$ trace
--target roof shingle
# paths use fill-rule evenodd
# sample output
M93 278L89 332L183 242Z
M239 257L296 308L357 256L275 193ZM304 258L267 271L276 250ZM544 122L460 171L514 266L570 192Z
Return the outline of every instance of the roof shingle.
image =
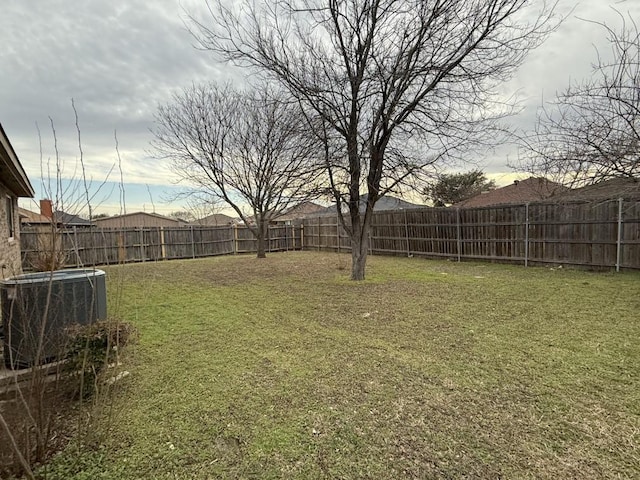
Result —
M515 181L513 184L490 191L484 192L452 206L457 207L471 208L505 204L519 204L547 200L560 194L565 192L569 189L558 183L542 178L531 177L525 180Z

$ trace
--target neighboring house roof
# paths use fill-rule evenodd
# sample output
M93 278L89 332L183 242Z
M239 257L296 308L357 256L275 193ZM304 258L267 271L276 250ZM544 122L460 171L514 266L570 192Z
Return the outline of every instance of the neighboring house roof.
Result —
M180 221L174 218L161 215L156 213L146 212L133 212L125 214L117 215L99 218L101 219L96 219L96 221L104 220L108 219L123 218L139 215L143 215L145 216L164 219L168 219L176 222Z
M40 214L23 208L19 208L19 215L21 220L21 224L30 225L39 225L55 223L58 226L64 226L68 227L77 226L88 227L93 223L77 215L67 213L61 210L53 211L52 201L49 199L40 199Z
M105 217L94 220L95 224L100 227L107 226L112 226L118 224L129 226L133 223L136 226L145 226L146 222L145 219L149 219L149 226L159 222L173 226L181 226L185 224L185 222L169 217L154 213L144 212L133 212L125 214Z
M461 207L468 208L489 206L507 204L520 204L530 202L536 202L554 198L567 191L569 189L558 183L542 178L531 177L525 180L517 181L510 185L479 194L464 201L455 204L454 207Z
M273 221L278 222L282 222L294 220L303 218L309 215L317 214L319 212L324 211L326 207L320 205L310 201L306 201L298 204L290 208L282 214L274 218Z
M0 181L13 193L18 197L24 197L33 198L35 193L33 188L4 130L0 123Z
M67 226L91 226L92 222L88 220L76 215L67 213L63 211L55 211L53 214L55 219L57 223Z
M426 205L421 205L408 202L399 198L388 195L385 195L379 199L374 206L374 211L404 210L426 208ZM335 215L337 211L336 205L333 204L317 214L324 215L328 215L332 214ZM364 212L368 196L367 194L360 196L360 208L361 212Z
M235 219L227 215L217 213L219 214L213 214L191 222L196 225L211 226L218 226L229 225L235 223Z
M418 209L427 207L424 205L415 204L392 196L384 196L377 201L374 207L374 211L392 210L411 209ZM366 200L366 195L365 198L361 199L361 203L365 204Z
M87 227L92 225L92 222L76 215L69 214L62 211L57 211L53 213L54 222L56 225L71 226L80 226ZM22 224L31 225L40 225L52 223L52 219L43 214L34 212L23 208L19 208L19 215Z
M36 225L37 224L47 224L51 223L51 219L39 213L19 207L18 211L20 219L22 224Z
M588 201L623 198L626 199L636 199L640 200L640 178L614 178L565 192L558 197L558 201L579 201L583 200Z

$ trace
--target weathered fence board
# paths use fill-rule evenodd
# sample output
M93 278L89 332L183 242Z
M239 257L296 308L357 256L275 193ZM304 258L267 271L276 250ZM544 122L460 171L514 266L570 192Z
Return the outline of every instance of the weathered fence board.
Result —
M532 264L565 264L597 268L640 269L640 202L615 200L592 203L539 203L466 209L444 208L374 212L369 241L370 253L457 259L471 259ZM55 242L42 241L43 232L24 230L21 234L24 269L29 270L35 256L39 255L44 245L61 245L65 254L66 266L102 265L257 252L257 243L248 228L233 226L210 227L206 226L103 229L96 228L68 230L59 233L60 239ZM271 252L302 249L313 250L350 251L349 237L336 216L306 218L301 225L273 226L269 228L267 250Z
M537 203L465 209L447 208L430 208L400 211L375 212L372 221L370 244L370 253L462 259L472 259L530 264L563 264L599 268L621 268L640 269L640 202L615 199L590 203L585 202L567 203ZM307 218L303 222L303 245L305 249L330 250L349 250L348 238L336 217Z
M188 226L186 227L152 227L103 229L99 228L79 228L56 231L54 235L50 230L24 229L21 233L22 260L24 270L30 270L40 256L49 254L46 250L47 246L57 245L64 255L64 266L69 267L93 265L103 265L187 258L193 258L242 253L252 253L257 251L257 242L248 228L235 226ZM302 249L301 226L273 226L269 228L267 250L271 252ZM52 235L56 236L56 242L47 241Z

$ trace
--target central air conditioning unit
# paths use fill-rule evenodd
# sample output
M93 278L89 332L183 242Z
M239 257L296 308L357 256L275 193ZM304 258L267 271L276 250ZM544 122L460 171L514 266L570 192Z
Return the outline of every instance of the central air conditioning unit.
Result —
M107 318L105 272L97 269L69 269L50 272L42 272L19 275L0 281L0 305L4 335L4 361L7 368L14 369L38 365L63 357L67 339L66 331L73 325L85 325Z

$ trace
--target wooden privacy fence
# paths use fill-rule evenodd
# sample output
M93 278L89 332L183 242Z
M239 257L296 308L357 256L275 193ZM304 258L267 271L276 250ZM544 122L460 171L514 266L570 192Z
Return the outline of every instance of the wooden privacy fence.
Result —
M221 227L203 226L171 227L149 227L101 229L96 227L67 229L53 233L45 230L27 229L21 231L22 262L24 270L30 270L37 262L38 257L49 253L45 250L54 244L62 252L66 267L72 267L92 265L106 265L133 262L205 257L210 256L257 252L257 242L248 228L240 226L230 225ZM299 226L269 226L266 250L270 252L301 249L301 230ZM50 240L52 235L56 236L55 243Z
M563 264L597 268L640 269L640 202L619 199L589 203L537 203L466 209L432 208L378 212L374 213L369 241L371 254L419 256L511 262L527 264ZM21 232L23 268L28 271L47 247L54 244L63 252L66 266L103 265L257 252L257 243L248 228L236 226L188 226L184 227L152 227L107 229L79 228L58 232L54 243L49 238L51 233L28 229ZM335 216L306 218L301 225L271 226L268 233L267 252L307 249L350 251L350 240Z
M373 216L369 241L371 254L380 254L452 258L457 260L470 259L538 264L560 264L602 268L623 268L640 269L640 201L626 201L619 199L596 202L554 203L537 203L477 208L432 208L377 212ZM349 240L344 230L339 224L337 216L306 218L303 223L303 249L350 251Z

